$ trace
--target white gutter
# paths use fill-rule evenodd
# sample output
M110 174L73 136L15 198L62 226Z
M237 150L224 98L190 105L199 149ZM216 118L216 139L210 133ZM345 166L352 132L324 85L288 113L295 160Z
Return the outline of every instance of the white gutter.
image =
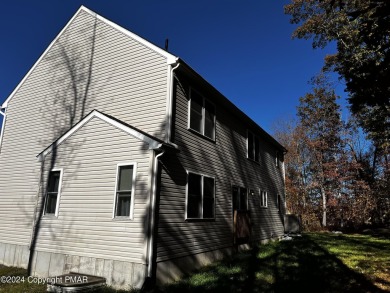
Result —
M178 64L174 67L171 66L173 65L169 65L168 87L168 91L167 96L168 94L167 117L167 133L166 142L169 143L171 142L172 133L171 135L172 127L172 123L173 103L173 86L174 80L173 73L180 65L180 63L176 63Z
M159 158L164 155L165 151L164 149L160 154L156 155L154 159L152 175L153 180L152 185L152 191L150 207L150 215L149 219L150 223L149 229L150 233L148 241L147 253L148 265L147 272L147 276L149 279L153 278L153 266L154 262L153 259L154 255L155 229L156 212L157 198L157 183ZM173 108L173 81L174 83L173 73L181 64L177 62L178 58L173 59L175 60L168 60L168 79L167 102L167 132L166 143L171 143L172 118ZM176 66L172 66L176 64Z
M6 107L4 111L3 113L0 108L0 114L4 117L3 118L2 127L1 126L0 141L0 154L1 152L2 144L4 129L5 129L6 117L6 109Z
M154 250L154 246L155 218L155 213L157 197L157 190L158 160L165 152L165 150L161 150L163 151L159 154L155 156L154 161L153 171L152 196L151 201L150 216L149 221L150 219L150 235L148 245L148 269L147 276L150 278L154 277L153 276L153 262Z

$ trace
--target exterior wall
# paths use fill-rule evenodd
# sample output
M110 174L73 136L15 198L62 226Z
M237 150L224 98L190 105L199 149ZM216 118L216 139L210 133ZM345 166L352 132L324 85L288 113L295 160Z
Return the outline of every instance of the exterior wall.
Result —
M150 193L150 161L151 154L146 143L132 137L118 129L95 117L60 145L54 156L54 152L47 155L45 161L44 179L48 178L48 170L53 169L63 169L58 218L52 215L43 215L38 233L36 250L49 252L118 260L144 264L147 228L148 208ZM116 185L117 163L132 162L137 163L136 172L133 220L125 220L113 219L114 202ZM38 203L43 203L41 197Z
M133 286L141 287L146 271L146 252L148 208L150 195L150 175L152 151L148 150L148 145L97 118L93 118L89 122L60 145L55 153L48 154L44 163L44 179L48 178L48 170L53 169L63 169L58 218L51 215L43 215L37 235L36 254L33 263L33 270L36 275L43 276L52 276L73 271L77 271L81 273L91 273L111 279L109 284L122 288ZM130 162L136 163L136 172L133 220L113 219L114 202L117 170L117 163ZM134 266L136 269L137 281L133 283ZM42 193L38 203L43 203Z
M31 235L33 214L38 192L40 173L40 165L35 156L39 153L84 116L94 109L100 110L159 138L163 138L165 134L166 97L167 89L167 63L165 58L101 21L82 9L18 90L8 104L6 124L0 154L2 165L0 169L0 224L2 231L0 235L0 243L4 243L25 246L29 245ZM58 251L44 241L39 244L39 250ZM61 230L58 238L54 237L50 240L58 246L65 236ZM77 224L77 221L94 219L99 214L93 214L91 219L80 216L68 225ZM130 231L125 225L112 231L114 237L123 230ZM132 254L128 252L124 257L128 259L137 259L138 250ZM62 211L67 217L69 212L66 205ZM92 247L99 254L99 243ZM76 251L71 242L64 243L70 245L70 249ZM80 185L77 191L82 191L84 187ZM110 144L119 145L114 139ZM57 228L56 223L49 224ZM141 241L137 238L129 241ZM41 237L48 237L44 232ZM77 156L76 151L72 155Z
M157 271L164 272L159 275L169 276L168 268L172 271L171 277L176 278L180 269L180 258L185 258L194 262L199 254L205 254L218 250L223 251L233 247L232 185L255 190L256 194L248 197L250 214L252 223L252 241L256 242L280 236L284 233L283 222L283 211L278 210L276 202L276 195L280 194L284 199L284 182L282 168L275 165L275 156L276 148L267 139L261 139L261 162L259 163L247 159L246 141L247 133L247 126L235 113L231 112L206 88L194 83L189 83L187 78L183 75L179 75L176 87L176 98L174 141L179 147L180 151L177 156L164 156L161 186L157 252ZM216 199L215 220L185 220L186 188L186 170L203 174L216 178ZM188 108L189 86L192 86L216 105L216 142L212 141L188 129ZM266 190L268 194L268 208L260 208L260 189ZM252 132L260 136L253 127ZM165 270L168 260L169 265Z

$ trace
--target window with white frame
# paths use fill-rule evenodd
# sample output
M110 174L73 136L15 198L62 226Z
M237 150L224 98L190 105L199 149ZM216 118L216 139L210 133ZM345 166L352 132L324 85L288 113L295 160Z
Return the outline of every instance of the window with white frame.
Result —
M248 158L257 162L261 161L260 160L260 143L258 137L256 137L253 133L248 130L247 133L247 156Z
M187 191L187 196L186 219L211 219L215 217L215 179L211 177L199 174L188 172Z
M48 181L47 188L44 211L45 215L50 215L48 214L56 215L57 217L58 211L59 199L61 180L61 170L52 170L51 172L50 170Z
M214 104L213 104L201 95L198 92L191 88L190 92L189 113L189 128L215 141L215 121L216 117L215 113L216 113Z
M117 169L117 177L115 198L114 217L119 218L132 218L132 209L134 197L134 193L136 170L136 166L135 162L130 164L118 164Z
M267 207L268 205L268 195L266 191L262 190L260 192L260 206L263 207Z

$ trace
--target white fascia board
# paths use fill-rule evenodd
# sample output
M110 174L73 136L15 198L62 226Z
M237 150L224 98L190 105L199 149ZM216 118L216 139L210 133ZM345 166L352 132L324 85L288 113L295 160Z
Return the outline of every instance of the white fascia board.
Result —
M0 108L7 108L9 100L14 96L21 86L34 70L47 53L61 36L64 32L78 15L82 9L82 7L80 7L76 13L74 15L55 38L41 55L39 58L27 73L8 97L3 103Z
M151 49L157 53L161 55L167 59L167 63L168 65L173 64L177 62L179 58L164 50L150 42L132 32L105 18L96 13L89 9L84 6L81 6L80 9L81 9L97 18L98 19L107 24L126 35L132 38L140 43L145 46Z
M67 132L54 142L42 152L36 156L40 162L47 155L52 152L53 148L57 147L76 132L93 118L95 117L100 119L121 130L134 137L135 138L145 142L149 144L149 149L157 149L161 147L162 143L140 132L117 121L95 110L94 110Z

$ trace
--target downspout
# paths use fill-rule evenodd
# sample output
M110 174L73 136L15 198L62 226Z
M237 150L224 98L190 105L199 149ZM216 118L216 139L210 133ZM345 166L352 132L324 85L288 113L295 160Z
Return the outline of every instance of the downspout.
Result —
M0 138L0 152L1 154L2 145L3 135L5 127L6 119L6 109L8 108L3 108L5 109L3 113L0 108L0 113L3 117L2 125L1 129Z
M286 177L285 160L285 156L287 153L286 149L284 152L283 150L283 159L282 166L283 178L283 182L284 200L284 214L288 213L287 212L287 204L286 195L287 191L286 186Z
M162 152L155 156L153 164L153 172L152 176L153 180L152 187L152 193L150 209L150 218L149 216L150 224L150 235L148 243L147 254L148 263L147 274L147 279L152 280L153 278L153 260L154 256L155 232L156 211L157 199L157 182L158 172L159 158L164 155L165 151L163 148ZM173 72L181 65L178 62L173 68L173 66L178 59L176 57L175 62L169 63L168 89L167 94L168 103L167 108L167 132L166 143L171 143L172 120L173 104L173 81L174 83ZM144 285L147 286L146 281Z
M165 152L165 150L161 150L163 151L159 154L155 156L153 165L153 171L152 196L151 200L150 219L150 234L148 246L148 266L147 277L150 279L154 278L153 277L153 268L154 246L154 238L156 210L157 192L157 188L158 166L158 160Z
M173 86L174 80L173 73L180 65L180 63L176 63L178 64L174 67L173 68L171 64L170 67L171 67L169 75L169 81L168 88L169 86L168 93L168 103L167 131L167 136L166 141L167 143L171 143L171 141L172 133L171 135L172 129L172 123L173 103Z

